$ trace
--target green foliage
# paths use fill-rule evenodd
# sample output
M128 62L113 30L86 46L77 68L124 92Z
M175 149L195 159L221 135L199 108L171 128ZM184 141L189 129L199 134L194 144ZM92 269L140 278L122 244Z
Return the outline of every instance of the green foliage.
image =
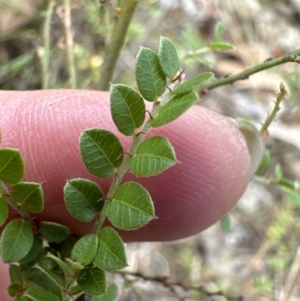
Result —
M65 226L57 223L45 221L43 221L39 223L39 231L43 236L46 239L50 242L57 242L57 243L62 241L68 237L69 231L68 227Z

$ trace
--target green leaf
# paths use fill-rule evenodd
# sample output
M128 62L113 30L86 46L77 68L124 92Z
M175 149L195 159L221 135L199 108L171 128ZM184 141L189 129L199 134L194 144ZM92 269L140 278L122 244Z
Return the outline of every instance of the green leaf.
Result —
M107 216L110 222L117 228L125 230L133 230L143 226L149 222L154 216L154 208L153 203L151 197L149 193L144 187L139 184L135 182L126 182L119 187L115 195L115 197L109 204L107 208Z
M9 270L10 282L13 284L19 284L21 287L23 284L23 278L21 272L20 266L12 264L9 266Z
M80 263L76 262L69 258L65 258L65 261L72 270L80 270L85 268L85 266Z
M89 172L101 178L107 178L112 176L114 172L114 168L116 168L122 163L123 159L123 149L121 144L118 138L114 134L109 131L102 129L98 129L94 128L94 129L85 130L82 134L80 138L80 145L81 155L84 163Z
M222 51L230 50L235 49L233 48L235 47L230 44L226 43L216 42L217 43L212 43L208 45L208 48L213 51L217 50Z
M23 206L28 212L35 213L40 213L44 208L44 204L42 188L40 184L36 183L25 182L21 182L21 183L14 185L13 188L12 194L13 198L17 201L18 205Z
M93 263L99 268L106 271L115 271L123 268L127 266L127 262L125 252L124 244L121 238L118 234L112 227L106 227L100 230L99 237L99 244L96 257Z
M161 37L160 41L159 54L159 60L162 70L167 77L171 79L175 77L176 73L178 72L180 68L180 64L177 52L175 47L172 42L168 39L164 37Z
M211 80L214 76L215 75L211 72L205 72L207 73L203 73L184 82L177 87L173 90L172 89L172 94L183 94L200 87L204 84Z
M14 297L16 297L18 294L22 293L22 292L23 289L21 285L17 283L12 283L14 284L9 285L7 289L9 296Z
M215 43L216 42L221 42L223 38L224 28L222 23L220 22L218 22L215 27L214 30Z
M32 245L33 241L33 234L30 225L26 221L19 219L14 219L6 226L2 234L1 239L1 254L2 260L6 263L10 263L18 261L27 255Z
M140 176L147 177L155 175L160 173L177 163L174 150L168 139L164 137L160 136L154 136L143 141L139 146L134 156L130 162L130 169L132 173L136 176Z
M64 289L64 283L62 277L64 276L60 276L46 268L40 265L36 265L35 267L41 271L44 275L54 283L58 288L63 289Z
M116 85L112 85L110 93L110 102L111 114L114 122L120 132L128 136L132 136L137 128L139 128L143 123L145 119L145 104L143 99L139 93L129 86L120 84Z
M116 300L118 293L118 286L114 283L110 283L107 288L107 291L105 295L97 296L93 296L91 300L92 301L112 301Z
M78 274L77 282L79 287L86 293L92 295L100 295L105 293L106 291L106 279L104 271L96 267L92 268L88 267L84 269L79 271Z
M5 200L1 197L0 198L0 226L1 226L6 222L8 215L8 206Z
M148 48L141 47L141 48L137 55L136 62L136 79L139 90L143 97L147 100L151 102L156 101L157 97L161 95L165 89L166 85L166 77L163 72L161 68L159 63L159 59L156 53L152 50Z
M19 259L19 263L24 264L28 263L32 261L37 258L40 253L42 249L42 241L39 237L35 236L34 235L33 243L30 250L26 256L20 260Z
M285 188L284 190L286 194L290 200L290 201L299 206L300 206L300 193L292 190L290 189Z
M158 114L152 121L152 126L154 127L158 127L166 124L176 119L185 112L194 104L198 101L198 97L197 93L191 91L187 93L174 96L174 97L162 107Z
M66 206L71 215L80 221L84 222L88 222L92 221L95 217L98 211L102 209L104 202L104 195L100 187L95 183L89 180L83 179L77 178L79 179L73 179L67 182L64 188L64 197Z
M228 232L232 231L231 230L231 224L230 219L228 215L225 216L220 219L220 225L223 231Z
M282 177L282 169L280 165L280 164L277 163L275 167L275 168L274 172L275 178L278 182Z
M265 171L269 165L271 157L270 156L270 152L267 150L265 150L262 160L259 167L258 168L257 173L261 173Z
M7 149L0 149L0 180L6 183L11 184L16 184L22 180L24 173L24 165L23 160L21 154L18 150L6 148Z
M71 280L70 278L72 277L74 273L71 267L66 263L68 258L65 258L66 262L59 258L53 254L49 253L47 253L46 257L52 259L60 268L63 272L65 276L66 280Z
M60 301L60 299L55 295L50 292L45 290L42 288L38 286L32 286L26 290L24 295L34 301L42 301L40 300L47 301Z
M69 233L69 228L63 225L57 223L45 221L43 221L39 223L39 231L43 236L44 238L50 242L54 242L58 243L62 241L68 237Z
M295 183L294 182L290 180L285 178L282 178L276 181L276 185L278 185L282 187L283 188L287 188L293 190L296 188L295 185Z
M96 255L98 246L98 236L94 234L89 234L91 235L82 236L84 237L80 238L74 246L72 250L71 257L74 261L78 262L85 266L91 263L94 259Z

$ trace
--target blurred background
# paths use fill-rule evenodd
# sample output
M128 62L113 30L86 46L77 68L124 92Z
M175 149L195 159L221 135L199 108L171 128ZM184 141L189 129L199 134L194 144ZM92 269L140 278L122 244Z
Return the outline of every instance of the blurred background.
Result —
M213 90L201 97L200 105L208 107L230 117L247 117L260 126L272 111L281 81L286 87L288 94L267 134L266 146L270 159L267 167L256 176L238 204L222 222L193 237L170 243L128 244L128 272L141 273L149 277L160 277L158 282L124 274L111 275L119 287L118 300L243 300L260 301L279 300L300 301L300 199L299 190L300 168L300 66L295 63L288 63L252 76L246 80ZM252 0L242 1L226 0L168 0L148 1L140 1L130 27L125 46L118 61L112 82L120 82L136 86L134 79L135 56L141 45L157 50L160 35L170 38L177 47L187 79L209 69L215 72L217 78L234 74L271 58L276 58L300 47L300 0ZM66 48L65 13L62 1L28 0L0 0L0 90L29 90L47 88L70 88L69 67L66 58ZM74 68L76 72L76 88L81 89L98 89L105 47L113 24L116 12L114 8L117 1L73 0L71 4L71 26L68 33L73 38ZM213 50L208 47L216 38L216 27L222 33L222 41L235 46L232 50ZM285 181L295 193L292 197L277 183ZM50 19L48 37L45 28L45 23L51 4L53 9ZM163 285L165 276L175 283L187 285ZM52 62L46 74L43 65L46 58ZM219 296L208 294L220 290L224 293ZM47 42L49 46L49 52L45 46Z

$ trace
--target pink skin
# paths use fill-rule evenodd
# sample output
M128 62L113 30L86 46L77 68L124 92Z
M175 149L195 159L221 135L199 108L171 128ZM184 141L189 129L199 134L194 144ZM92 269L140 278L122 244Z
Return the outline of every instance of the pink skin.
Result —
M149 190L154 202L157 218L144 227L134 232L120 232L126 241L162 241L179 239L198 233L216 222L235 204L245 190L250 177L250 158L244 138L232 123L217 113L195 106L177 120L165 126L152 130L148 136L159 135L166 136L171 142L175 150L179 163L160 175L148 178L136 178L128 172L124 180L137 180ZM100 180L88 173L80 158L78 142L82 130L93 127L109 129L119 137L126 153L130 139L119 133L111 119L109 109L109 95L105 92L70 90L51 91L15 92L0 92L0 128L2 135L1 147L11 147L20 149L24 158L26 166L25 180L42 183L45 199L45 211L37 216L36 220L48 220L62 223L70 227L72 232L81 235L92 230L93 223L80 223L69 215L63 203L63 188L67 180L78 177L89 178L99 183L104 191L108 191L110 179ZM11 300L6 293L8 281L3 278L7 276L4 271L0 283L0 300Z

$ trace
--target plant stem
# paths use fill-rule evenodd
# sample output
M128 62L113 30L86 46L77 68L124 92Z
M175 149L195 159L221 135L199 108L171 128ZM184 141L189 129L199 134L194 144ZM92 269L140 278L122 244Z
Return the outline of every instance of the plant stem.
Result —
M280 109L280 104L284 98L287 94L287 90L286 90L284 85L281 82L280 87L280 91L277 96L275 103L275 105L271 113L265 121L260 130L260 133L262 133L266 132L269 126L273 120L276 116L277 113Z
M220 79L213 81L210 82L202 86L200 90L211 90L218 87L234 83L235 81L248 79L249 77L250 76L261 71L280 65L287 62L293 62L300 63L300 49L299 49L295 51L287 54L275 59L269 59L258 65L251 67L247 69L242 72L232 76L224 77Z
M49 87L49 68L50 48L50 40L51 22L54 6L54 0L49 0L48 7L47 6L45 21L43 33L44 47L44 52L42 58L42 89L48 89Z
M66 40L67 54L68 68L70 80L71 88L75 88L77 87L76 80L76 73L74 57L73 46L73 36L71 28L71 13L70 0L64 0L64 18L65 36Z
M109 43L105 50L104 58L104 62L102 68L101 76L99 84L99 90L108 90L109 86L109 82L111 81L117 60L125 41L127 31L133 15L138 3L137 1L131 0L124 0L124 1L120 16L118 18L114 26L110 39Z

